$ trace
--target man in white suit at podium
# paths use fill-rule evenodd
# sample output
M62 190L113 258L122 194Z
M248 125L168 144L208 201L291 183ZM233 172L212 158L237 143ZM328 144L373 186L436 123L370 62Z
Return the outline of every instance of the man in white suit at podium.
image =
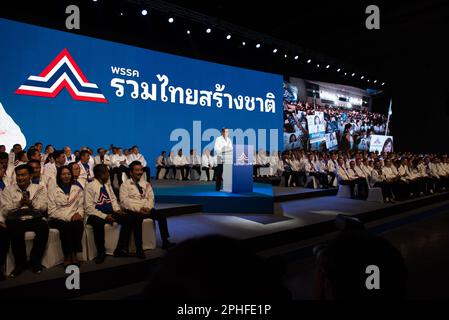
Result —
M232 163L232 154L233 148L232 141L229 137L229 130L226 128L222 128L220 136L216 138L214 146L214 151L217 158L216 177L216 191L220 191L222 183L223 167L223 163Z

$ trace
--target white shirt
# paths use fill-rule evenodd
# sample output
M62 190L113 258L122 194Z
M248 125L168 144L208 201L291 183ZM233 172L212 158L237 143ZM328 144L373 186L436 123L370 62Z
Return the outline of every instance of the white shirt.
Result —
M383 167L382 170L383 173L387 179L395 179L397 176L391 168L392 167Z
M112 168L120 167L122 165L126 166L128 165L127 161L127 157L123 154L121 156L117 154L110 156L111 164ZM124 162L124 164L119 163L121 162Z
M195 155L193 155L189 156L189 164L194 165L201 165L202 161L201 157L197 154Z
M99 201L100 192L102 185L96 178L92 182L87 184L85 188L84 201L84 210L86 215L94 215L100 218L104 219L108 215L96 209L97 202ZM120 211L120 207L110 184L108 182L105 187L111 201L113 210L115 212Z
M135 183L132 179L127 179L120 187L120 204L123 209L138 212L140 211L140 209L145 207L150 209L154 208L154 204L155 202L154 197L154 193L150 183L149 183L143 179L140 180L139 183L143 190L143 194L141 195Z
M227 163L231 163L232 161L232 152L233 148L232 141L229 137L225 138L221 135L215 139L214 148L214 153L217 157L217 162L218 164Z
M385 175L383 173L381 174L378 173L378 171L373 169L371 173L368 178L369 178L369 183L371 188L374 187L375 183L385 181L386 179Z
M57 219L65 221L71 221L72 217L77 213L82 217L84 217L84 191L77 185L72 185L71 189L69 194L65 194L63 190L59 186L55 187L48 191L48 214L50 218Z
M94 178L93 169L93 167L88 164L89 166L89 170L86 171L85 167L83 165L80 160L78 163L80 167L80 175L78 179L78 180L83 186L87 184L86 183Z
M109 156L108 155L104 155L103 162L101 159L99 155L97 155L96 157L95 155L94 161L95 165L100 164L104 164L111 167L112 163Z
M351 177L349 173L344 166L338 166L337 171L337 175L339 179L344 181L351 180Z
M178 155L174 157L174 165L177 166L183 166L189 164L185 156L184 155L180 156Z
M364 171L361 166L357 166L357 164L354 168L354 170L357 176L360 177L364 177L366 178L368 176Z
M76 162L75 155L73 154L71 154L68 158L67 155L65 155L66 159L65 165L67 165L73 162Z
M23 196L23 194L19 187L15 183L5 188L1 194L2 209L1 214L5 217L16 209L20 209L20 202ZM47 191L44 186L30 183L30 184L26 190L29 192L29 197L32 203L33 209L43 212L47 210Z
M175 159L174 155L172 158L171 156L167 158L167 166L171 166L175 165L174 163Z
M56 167L55 163L47 163L44 167L43 175L50 177L55 180L56 180L57 171L57 167Z
M159 166L164 166L163 161L164 159L165 161L165 165L167 165L167 158L164 158L161 154L156 160L156 165Z
M205 153L202 157L202 167L212 167L213 165L213 160L211 156L209 155L205 155Z
M137 155L133 153L131 153L128 157L128 164L130 164L134 161L139 161L142 165L144 167L148 166L147 165L147 163L143 155L139 153Z

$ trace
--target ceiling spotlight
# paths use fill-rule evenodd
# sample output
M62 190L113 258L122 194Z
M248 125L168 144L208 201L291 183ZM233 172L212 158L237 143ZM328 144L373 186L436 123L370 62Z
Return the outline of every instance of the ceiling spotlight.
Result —
M383 87L385 84L385 82L383 82L382 85Z
M294 59L297 60L299 59L299 56L295 56Z
M350 76L354 77L355 75L355 73L351 73L353 74Z
M284 58L287 58L287 54L284 54Z
M209 28L207 28L206 31L206 33L209 33L207 34L211 33L212 30Z
M319 68L320 66L320 64L317 64L316 67Z
M368 84L370 81L368 78L367 80Z
M123 16L123 12L120 12L120 15Z
M227 40L230 40L231 39L231 35L229 33L226 37Z
M311 63L311 59L309 59L308 58L307 63Z
M258 43L256 44L256 48L260 48L261 45Z
M279 51L275 48L273 51L273 53L277 53L275 52Z
M244 40L242 43L242 46L245 46L246 44L246 42Z
M188 30L185 32L189 35L192 33L190 32L192 31Z
M345 71L344 75L346 76L347 74Z
M364 78L364 76L360 76L362 77L359 79L363 80Z
M340 72L342 70L339 68L338 67L337 72Z
M377 80L374 80L373 83L377 83Z
M326 69L329 69L330 65L328 65L327 64Z
M174 22L174 18L170 17L168 20L169 23L173 23Z
M141 12L142 15L145 16L149 13L148 12L146 9L143 9Z

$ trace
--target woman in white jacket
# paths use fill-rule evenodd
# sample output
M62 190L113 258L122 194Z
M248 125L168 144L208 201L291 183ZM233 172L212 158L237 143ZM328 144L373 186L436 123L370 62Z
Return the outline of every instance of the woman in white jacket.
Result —
M74 182L72 173L68 166L63 166L57 169L56 186L48 191L48 205L49 223L50 227L59 230L60 237L64 255L64 267L71 264L80 265L77 257L77 253L82 252L82 238L84 230L84 212L83 208L84 200L84 194L82 188Z

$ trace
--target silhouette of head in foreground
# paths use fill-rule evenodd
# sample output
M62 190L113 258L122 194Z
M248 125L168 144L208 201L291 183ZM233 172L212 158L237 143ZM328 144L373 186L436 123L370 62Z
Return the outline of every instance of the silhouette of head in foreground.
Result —
M239 241L222 236L206 236L188 240L184 242L167 252L158 266L152 273L144 293L145 298L160 300L224 300L247 299L261 300L290 299L290 292L282 285L282 270L273 264L267 263L255 254L248 250Z

